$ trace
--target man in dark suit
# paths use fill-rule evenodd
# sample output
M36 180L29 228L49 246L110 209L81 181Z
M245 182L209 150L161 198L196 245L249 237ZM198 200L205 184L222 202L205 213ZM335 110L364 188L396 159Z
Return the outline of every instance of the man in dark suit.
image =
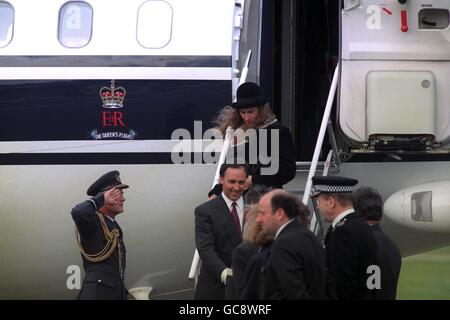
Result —
M262 197L259 203L259 212L256 220L261 226L265 233L274 234L275 238L268 258L265 264L261 276L260 299L326 299L326 268L325 253L320 242L300 221L302 217L308 215L308 209L294 196L283 190L274 190Z
M325 244L328 270L332 277L337 299L374 299L374 290L369 289L367 281L371 274L368 270L369 266L376 266L376 259L377 245L373 234L368 225L360 216L356 214L353 208L352 196L353 186L357 184L357 180L349 178L332 176L328 177L317 176L312 178L313 188L312 198L316 200L316 207L326 222L331 223L325 239Z
M213 199L202 204L195 209L195 236L196 246L202 263L195 293L195 299L204 300L214 299L215 300L221 300L225 299L225 286L232 275L231 262L232 250L242 241L241 232L243 217L244 201L242 195L247 177L247 169L245 165L224 163L220 169L220 182L223 188L221 195Z
M361 187L353 193L355 211L368 223L372 230L377 243L377 264L380 268L381 276L381 288L375 291L375 298L378 300L396 300L397 287L401 266L401 255L399 249L393 240L381 229L380 224L383 212L383 204L381 196L375 189L367 187Z
M79 204L73 208L71 214L77 228L79 236L78 243L81 252L85 274L83 285L77 299L88 300L100 299L105 300L127 300L127 293L123 281L126 262L126 252L123 240L122 230L115 220L115 216L123 212L123 204L125 200L122 189L130 187L120 181L119 171L112 171L103 175L88 188L87 193L91 198Z

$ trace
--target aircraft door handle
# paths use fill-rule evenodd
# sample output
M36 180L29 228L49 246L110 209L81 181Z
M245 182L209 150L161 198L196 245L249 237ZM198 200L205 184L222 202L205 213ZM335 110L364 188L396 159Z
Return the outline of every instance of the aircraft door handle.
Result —
M405 10L401 10L401 31L403 32L407 32L409 28L408 29L407 15L407 11Z
M437 23L432 21L427 20L426 16L425 18L424 16L421 20L422 24L427 26L434 27L438 24Z

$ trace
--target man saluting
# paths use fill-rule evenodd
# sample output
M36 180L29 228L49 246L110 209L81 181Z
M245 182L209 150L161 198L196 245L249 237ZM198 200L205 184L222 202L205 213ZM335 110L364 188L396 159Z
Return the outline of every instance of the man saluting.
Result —
M111 171L101 176L88 188L87 193L91 198L79 204L73 208L71 214L76 225L78 237L78 243L81 253L86 276L77 299L105 299L124 300L128 297L123 281L126 259L126 252L123 240L122 230L116 221L115 216L123 212L123 204L125 200L122 190L130 186L121 183L119 171Z

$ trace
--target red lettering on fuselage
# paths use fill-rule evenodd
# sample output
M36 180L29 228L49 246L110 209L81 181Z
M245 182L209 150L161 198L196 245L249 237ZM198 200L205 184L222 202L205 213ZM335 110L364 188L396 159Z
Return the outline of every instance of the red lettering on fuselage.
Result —
M123 116L122 112L116 111L112 112L108 111L103 111L103 122L102 122L104 127L108 127L113 126L115 127L119 125L121 126L125 126L124 122L123 121Z

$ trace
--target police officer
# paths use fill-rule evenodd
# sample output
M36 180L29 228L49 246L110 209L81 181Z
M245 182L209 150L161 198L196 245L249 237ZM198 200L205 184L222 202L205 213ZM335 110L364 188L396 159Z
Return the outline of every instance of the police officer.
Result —
M86 274L78 299L126 300L127 294L123 281L126 260L126 252L123 240L123 232L114 218L123 211L124 200L123 189L130 187L120 181L119 171L111 171L101 176L88 188L87 193L91 198L79 204L73 208L71 214L78 232L78 243L82 257L84 269Z
M325 245L327 260L327 267L332 279L337 299L373 299L375 290L367 285L367 280L371 275L369 266L376 266L376 259L377 247L375 238L369 226L353 209L352 192L353 187L359 181L349 178L332 176L328 177L317 176L312 178L313 188L312 198L316 201L316 207L326 222L331 223L325 238Z

